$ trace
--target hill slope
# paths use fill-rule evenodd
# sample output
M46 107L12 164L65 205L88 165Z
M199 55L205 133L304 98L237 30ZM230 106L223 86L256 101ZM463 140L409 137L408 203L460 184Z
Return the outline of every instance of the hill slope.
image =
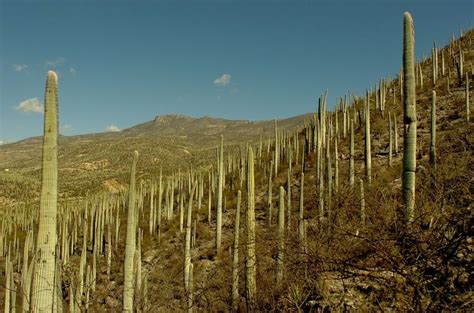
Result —
M66 189L70 195L83 194L83 192L102 189L104 182L117 179L122 183L126 182L124 175L129 169L128 158L135 149L142 154L139 170L157 174L161 166L166 174L171 169L186 169L193 165L194 167L211 164L215 156L214 148L220 139L220 135L224 136L226 145L231 145L273 136L274 128L274 121L255 121L235 120L207 117L195 118L183 115L165 115L156 117L151 121L117 132L89 134L74 136L59 136L59 177L60 189L63 193ZM29 196L38 196L40 176L42 137L34 137L10 144L0 146L0 183L0 193L21 198L26 192ZM286 119L278 120L278 128L283 129L293 129L311 118L311 113ZM3 170L8 169L8 173Z

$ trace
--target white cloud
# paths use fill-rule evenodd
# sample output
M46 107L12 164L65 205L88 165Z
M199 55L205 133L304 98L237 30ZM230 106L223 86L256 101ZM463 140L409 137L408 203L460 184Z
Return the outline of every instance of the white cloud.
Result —
M42 113L43 111L43 107L39 101L38 98L33 98L22 101L14 108L18 111L25 113Z
M218 86L224 86L228 85L231 81L231 75L229 74L223 74L223 75L214 80L213 83Z
M75 76L77 72L75 68L71 67L69 70L69 73L73 75L74 76Z
M106 132L120 132L121 130L120 128L114 125L108 125L105 129Z
M28 67L28 65L24 64L13 64L14 70L17 72L21 72L27 69Z
M61 130L64 131L68 131L72 129L72 125L70 124L65 124L61 126Z
M58 57L58 58L51 60L46 60L45 62L45 66L51 68L53 68L64 65L66 61L67 60L63 57Z

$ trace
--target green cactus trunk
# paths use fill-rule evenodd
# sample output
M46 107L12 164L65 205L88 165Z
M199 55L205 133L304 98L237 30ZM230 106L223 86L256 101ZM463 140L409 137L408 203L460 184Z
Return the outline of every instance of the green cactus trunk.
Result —
M291 228L291 218L292 220L291 213L292 209L291 196L292 198L291 191L291 167L289 167L287 175L287 227L289 231Z
M362 225L365 225L366 221L365 203L364 188L364 183L362 179L359 179L360 183L360 213L361 221Z
M414 33L413 20L409 12L404 13L404 29L403 66L403 86L404 122L404 142L403 165L403 175L402 182L403 198L405 209L405 222L408 224L412 223L414 219L415 197L416 158L416 141L417 131L416 108L416 101L414 69Z
M366 177L369 184L371 183L371 141L370 120L370 99L368 91L366 95L365 117L365 165Z
M349 183L352 188L354 185L354 176L355 172L354 165L354 157L355 153L354 142L354 122L351 118L350 123L350 147L349 152L350 156L349 165Z
M138 159L138 152L135 150L133 157L129 190L128 211L127 221L126 238L124 265L124 277L123 300L123 312L133 312L135 286L134 285L134 259L136 247L137 215L136 209L135 198L136 170L136 166Z
M239 298L240 298L239 293L239 266L238 268L239 260L239 244L240 222L240 214L241 196L241 192L239 189L237 196L237 204L235 220L234 233L234 244L233 255L232 278L232 312L238 312Z
M470 120L470 105L469 88L469 75L467 72L465 75L465 91L466 109L466 120L468 124Z
M218 172L219 170L218 191L218 198L216 218L216 253L219 254L222 241L222 205L223 193L224 171L224 164L223 141L223 136L221 135L220 151L219 158L219 167Z
M269 173L268 186L268 226L270 227L272 223L272 214L273 208L272 189L272 169L273 161L271 161L268 173Z
M162 168L160 168L159 183L158 200L157 207L158 209L156 218L157 218L158 238L158 242L160 242L161 236L161 228L162 208L162 196L163 192L162 179Z
M247 305L250 312L256 312L256 294L257 290L256 283L256 265L255 242L255 200L254 173L254 156L252 147L248 147L248 164L247 187L248 204L247 211L247 249L246 272L246 287Z
M42 186L40 204L39 222L36 249L36 253L38 256L34 269L31 299L31 308L32 312L45 312L49 311L53 308L55 293L56 251L57 237L57 186L58 172L57 163L58 113L58 80L55 72L49 70L47 77L45 96L44 129L42 159Z
M298 223L299 221L298 228L298 236L299 242L302 252L304 252L304 245L303 247L304 241L304 173L301 173L300 191L299 212L299 216Z
M277 121L275 118L274 122L275 140L275 160L274 164L275 176L277 176L278 172L279 161L280 157L279 152L280 147L279 144L279 139L278 132Z
M389 142L388 161L388 166L391 167L392 165L393 146L393 140L392 121L392 116L390 112L389 115Z
M430 154L430 163L435 169L436 165L436 92L434 89L432 92L432 96L431 117L431 135Z
M279 191L279 200L278 223L278 244L277 267L277 284L281 284L283 277L284 256L285 236L285 203L284 199L285 193L283 186L280 186Z
M397 117L394 113L393 115L393 119L394 135L394 149L395 155L398 155L399 150L398 147L398 132Z
M190 273L192 260L191 255L191 234L192 212L192 206L194 194L196 190L197 182L194 182L193 185L192 190L190 194L187 211L186 225L185 240L184 266L184 280L185 292L188 298L191 294L190 285Z

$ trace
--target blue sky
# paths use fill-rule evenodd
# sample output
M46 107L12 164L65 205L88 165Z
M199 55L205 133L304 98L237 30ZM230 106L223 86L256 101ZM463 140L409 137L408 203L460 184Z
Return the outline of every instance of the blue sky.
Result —
M414 17L417 55L428 54L434 41L444 45L454 33L458 36L460 27L466 29L472 26L474 13L473 2L461 0L431 1L394 1L384 0L362 1L192 1L192 5L184 1L21 1L0 0L0 142L8 142L42 134L42 110L46 72L54 68L59 74L60 122L62 134L69 135L103 131L108 127L122 129L150 120L156 115L178 113L197 117L207 115L236 119L264 119L281 118L314 111L318 96L327 88L331 107L338 97L350 90L359 93L371 86L381 77L394 76L399 70L402 59L402 16L404 11L410 11Z

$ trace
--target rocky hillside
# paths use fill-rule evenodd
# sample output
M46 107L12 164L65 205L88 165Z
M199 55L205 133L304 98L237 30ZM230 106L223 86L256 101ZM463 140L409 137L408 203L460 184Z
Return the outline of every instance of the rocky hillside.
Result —
M139 170L150 174L156 174L162 166L165 174L171 170L186 169L192 166L197 167L211 164L215 154L215 148L221 135L225 136L225 145L233 145L258 139L271 137L274 131L274 121L255 121L231 120L209 117L195 118L183 115L165 115L156 117L151 121L118 132L100 133L75 136L59 136L59 181L61 193L67 190L70 195L81 194L87 190L102 190L112 181L126 182L125 174L129 167L128 158L134 150L140 151L142 155ZM0 183L0 194L21 198L24 194L34 197L39 195L42 137L34 137L10 144L0 146ZM311 113L277 121L279 129L295 129L311 118Z

